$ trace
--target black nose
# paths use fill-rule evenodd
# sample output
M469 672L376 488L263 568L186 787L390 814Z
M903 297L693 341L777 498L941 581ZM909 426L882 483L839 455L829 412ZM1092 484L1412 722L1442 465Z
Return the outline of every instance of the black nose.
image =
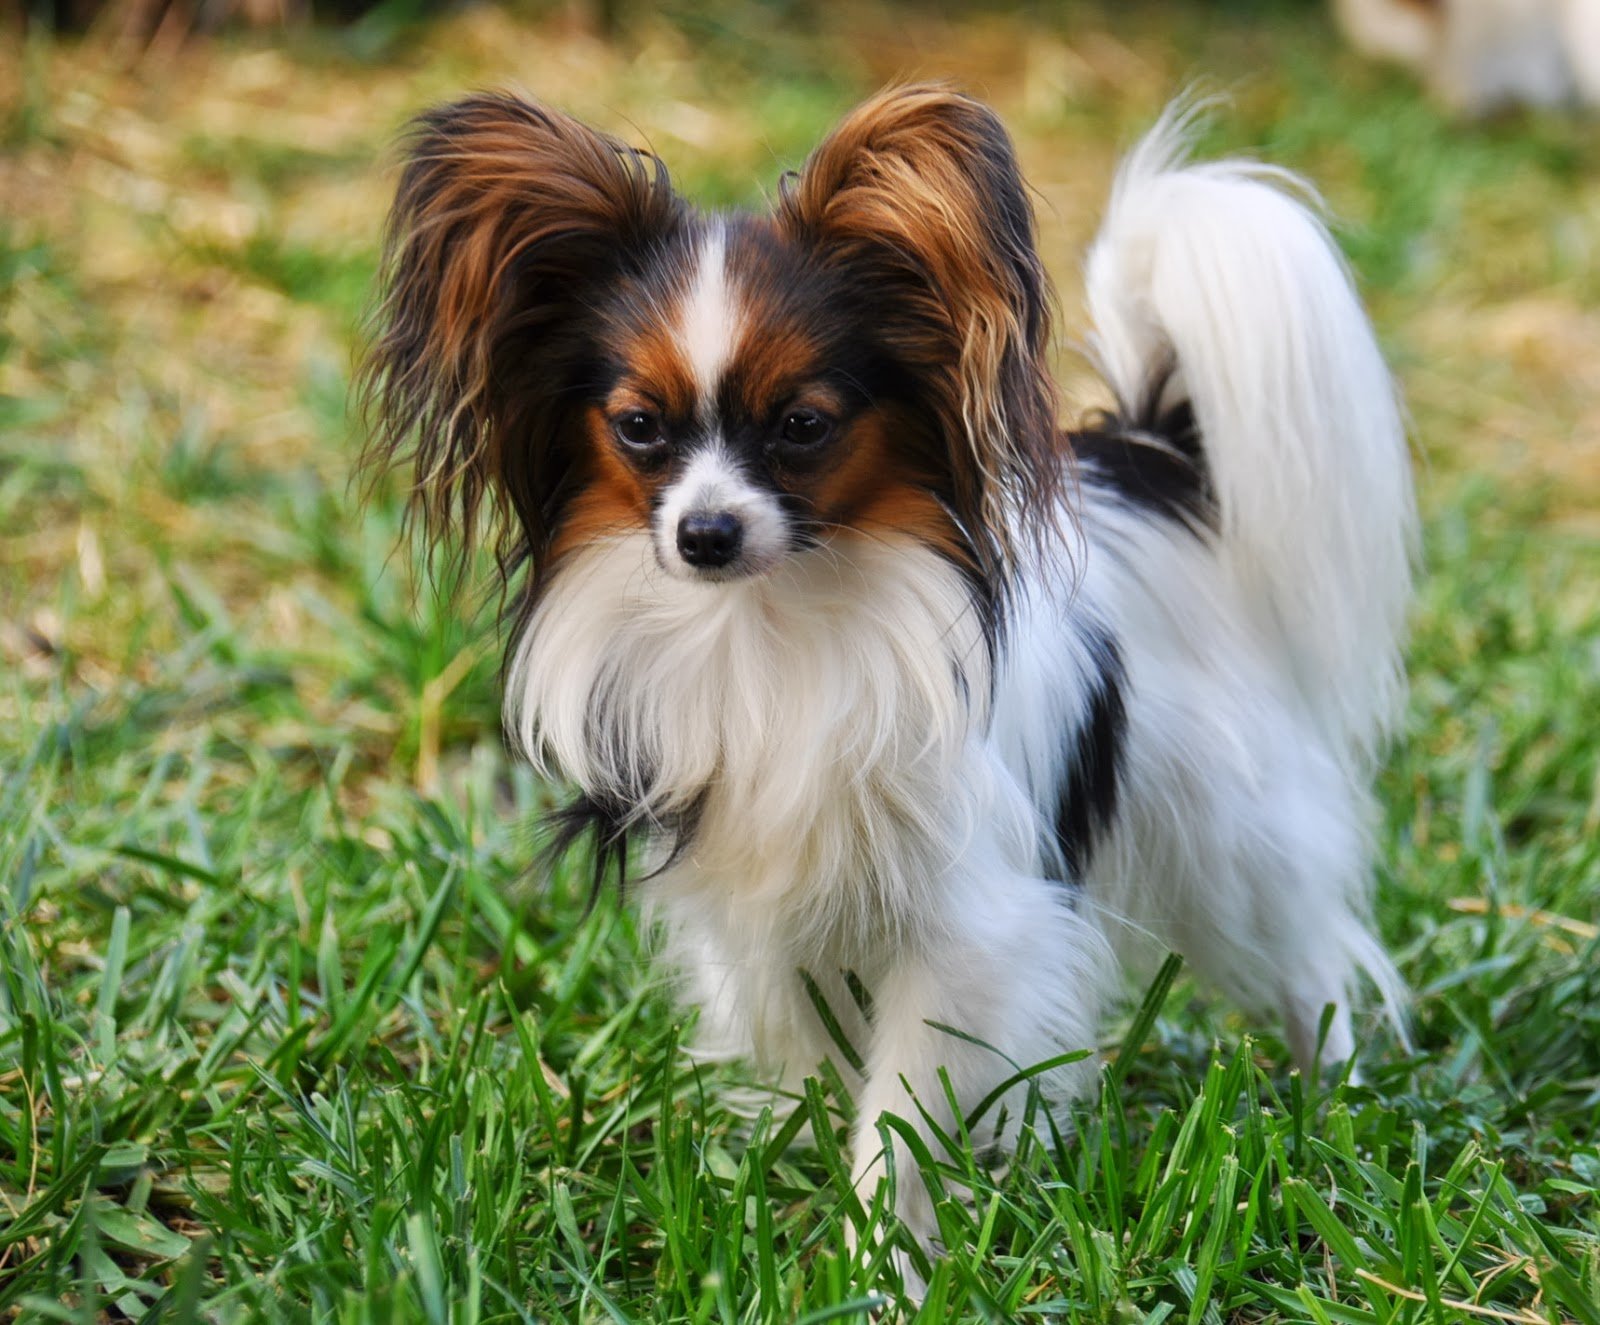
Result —
M682 516L677 531L677 546L684 559L693 566L711 568L724 567L734 560L740 549L743 537L742 522L729 512L697 512Z

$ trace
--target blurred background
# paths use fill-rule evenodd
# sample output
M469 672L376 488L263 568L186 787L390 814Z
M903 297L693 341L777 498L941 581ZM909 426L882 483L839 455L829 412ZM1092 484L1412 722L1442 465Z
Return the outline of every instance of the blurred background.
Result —
M1592 122L1551 112L1462 126L1434 108L1408 79L1345 50L1322 6L1308 2L1031 5L603 2L516 6L242 0L239 5L64 0L12 13L0 58L0 295L4 310L0 395L5 441L2 656L24 672L102 687L142 674L214 610L251 644L297 649L295 695L317 720L373 735L360 760L386 776L398 755L427 786L460 721L492 723L491 700L419 712L394 687L423 681L442 659L385 659L347 629L365 569L393 532L345 500L353 439L344 394L393 175L392 141L416 110L472 87L519 87L661 154L685 192L709 206L756 205L850 103L893 77L950 76L995 104L1011 127L1037 197L1044 251L1063 299L1061 372L1085 404L1098 400L1079 357L1078 261L1101 208L1115 159L1174 92L1197 80L1230 96L1207 147L1249 150L1308 174L1326 194L1407 393L1430 496L1459 473L1538 498L1542 521L1593 533L1600 478L1600 155Z
M1324 192L1409 404L1427 531L1409 730L1383 781L1381 922L1418 994L1418 1060L1403 1063L1403 1123L1505 1145L1555 1223L1591 1218L1562 1182L1593 1183L1600 1002L1593 987L1600 781L1600 132L1578 113L1516 110L1468 123L1440 110L1411 77L1360 58L1312 0L979 4L736 0L435 5L426 0L0 0L0 1213L34 1212L0 1243L0 1310L69 1280L143 1310L198 1233L211 1237L206 1283L240 1285L324 1249L317 1273L349 1288L366 1276L345 1251L394 1241L359 1182L261 1160L298 1127L304 1153L332 1155L328 1098L347 1100L351 1131L407 1157L415 1140L380 1104L482 1034L484 1062L522 1062L512 1021L533 1009L545 1073L578 1097L621 1099L640 1044L667 1044L670 1013L639 968L629 920L608 901L585 923L581 888L527 878L532 816L550 794L507 763L499 736L494 602L432 593L400 537L398 479L361 507L349 477L360 434L345 400L404 124L423 107L476 87L518 87L661 154L681 189L708 206L756 206L850 104L892 78L949 76L996 106L1016 137L1062 302L1060 366L1075 411L1103 400L1080 356L1079 264L1119 155L1177 91L1195 82L1228 95L1202 148L1250 152L1308 175ZM1158 1029L1178 1075L1132 1079L1152 1098L1183 1098L1222 1015L1181 999ZM546 1204L529 1198L511 1233L484 1215L510 1252L538 1233ZM449 1176L424 1175L407 1201L449 1209ZM532 1141L507 1151L505 1173L545 1163ZM591 1177L609 1163L609 1139L583 1161Z

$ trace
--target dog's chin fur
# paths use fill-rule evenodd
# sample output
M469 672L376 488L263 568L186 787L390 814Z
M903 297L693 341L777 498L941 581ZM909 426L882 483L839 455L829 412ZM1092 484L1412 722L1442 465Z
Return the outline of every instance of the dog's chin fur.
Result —
M588 488L565 477L534 483L540 461L503 456L510 423L559 420L546 402L494 397L500 377L484 366L478 397L453 400L462 372L429 364L426 335L401 319L379 357L390 409L421 399L442 419L482 409L475 430L425 435L417 449L457 486L422 496L433 518L502 489L521 517L530 584L506 673L506 727L521 752L579 788L566 833L595 828L605 860L631 875L699 1014L697 1053L748 1060L788 1089L829 1058L855 1098L854 1176L869 1186L888 1169L877 1120L894 1112L931 1139L1024 1068L1092 1047L1117 961L1169 946L1251 1011L1281 1014L1300 1063L1348 1059L1363 971L1399 1026L1401 984L1367 924L1371 769L1404 691L1398 649L1409 588L1414 518L1405 443L1393 387L1337 250L1288 177L1247 163L1185 164L1183 115L1172 113L1127 161L1088 267L1096 353L1118 408L1067 439L1078 461L1072 485L1042 473L1056 443L1016 436L1050 399L1033 375L1044 333L1026 215L973 212L968 228L1005 224L996 253L968 263L981 288L908 315L895 353L916 357L951 308L975 321L925 379L902 364L878 379L903 394L836 465L873 461L845 503L827 476L767 475L759 449L703 445L635 516L606 449ZM671 533L707 492L747 517L760 571L717 582L689 573ZM935 102L986 170L1022 196L1001 135L968 130L972 103L913 88L859 110L836 139ZM1094 1071L1087 1056L1015 1085L970 1125L977 1143L1012 1141L1030 1087L1059 1104ZM850 172L830 139L791 199L820 218L806 242L905 257L841 226L818 171ZM898 1211L922 1237L935 1231L928 1196L897 1138ZM694 251L768 261L765 239L717 225ZM700 263L695 300L723 299L726 269ZM732 352L702 327L691 341L702 369ZM926 270L939 269L948 237L922 236ZM888 323L907 276L883 275ZM893 492L901 522L883 519L874 485ZM793 508L842 512L788 528ZM857 205L857 224L879 225L880 209ZM952 196L976 209L970 178Z

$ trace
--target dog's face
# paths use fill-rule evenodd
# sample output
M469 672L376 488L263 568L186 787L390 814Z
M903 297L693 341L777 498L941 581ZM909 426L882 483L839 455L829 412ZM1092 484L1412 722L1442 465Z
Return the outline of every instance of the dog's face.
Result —
M682 579L715 582L768 573L786 557L846 530L913 527L955 553L955 531L935 492L941 482L938 427L916 401L916 387L875 334L847 279L769 218L715 218L688 222L640 268L611 284L595 312L594 356L575 422L574 455L588 477L555 528L551 557L618 531L648 530L659 566Z
M531 594L570 551L613 536L644 533L667 574L710 584L768 574L789 558L840 538L903 534L928 545L999 599L1030 521L1049 518L1060 470L1053 385L1044 364L1050 296L1034 247L1032 215L1005 131L986 108L941 87L893 89L855 110L785 185L771 215L704 217L675 195L659 162L550 111L510 97L476 96L419 120L389 227L379 334L365 371L379 454L416 461L415 502L431 535L469 544L484 504L500 513L502 564L529 563Z

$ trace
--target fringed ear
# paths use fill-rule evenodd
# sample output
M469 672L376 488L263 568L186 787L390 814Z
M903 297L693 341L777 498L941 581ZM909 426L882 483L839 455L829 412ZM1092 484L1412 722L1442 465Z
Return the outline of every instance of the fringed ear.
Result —
M779 218L796 236L809 237L828 258L859 272L863 296L872 299L891 349L933 383L949 454L950 501L985 574L1003 586L1015 572L1021 542L1055 529L1065 460L1056 425L1057 392L1047 361L1053 294L1036 250L1033 213L1008 134L991 110L943 85L890 88L852 111L780 191Z
M537 573L562 504L575 479L576 446L563 438L572 389L593 349L587 294L682 222L685 211L660 162L555 112L509 95L479 94L424 114L411 126L406 163L386 230L373 337L360 373L361 398L371 429L366 461L381 466L410 462L415 467L409 515L420 520L430 551L453 535L457 568L467 562L487 497L502 568L530 556Z

